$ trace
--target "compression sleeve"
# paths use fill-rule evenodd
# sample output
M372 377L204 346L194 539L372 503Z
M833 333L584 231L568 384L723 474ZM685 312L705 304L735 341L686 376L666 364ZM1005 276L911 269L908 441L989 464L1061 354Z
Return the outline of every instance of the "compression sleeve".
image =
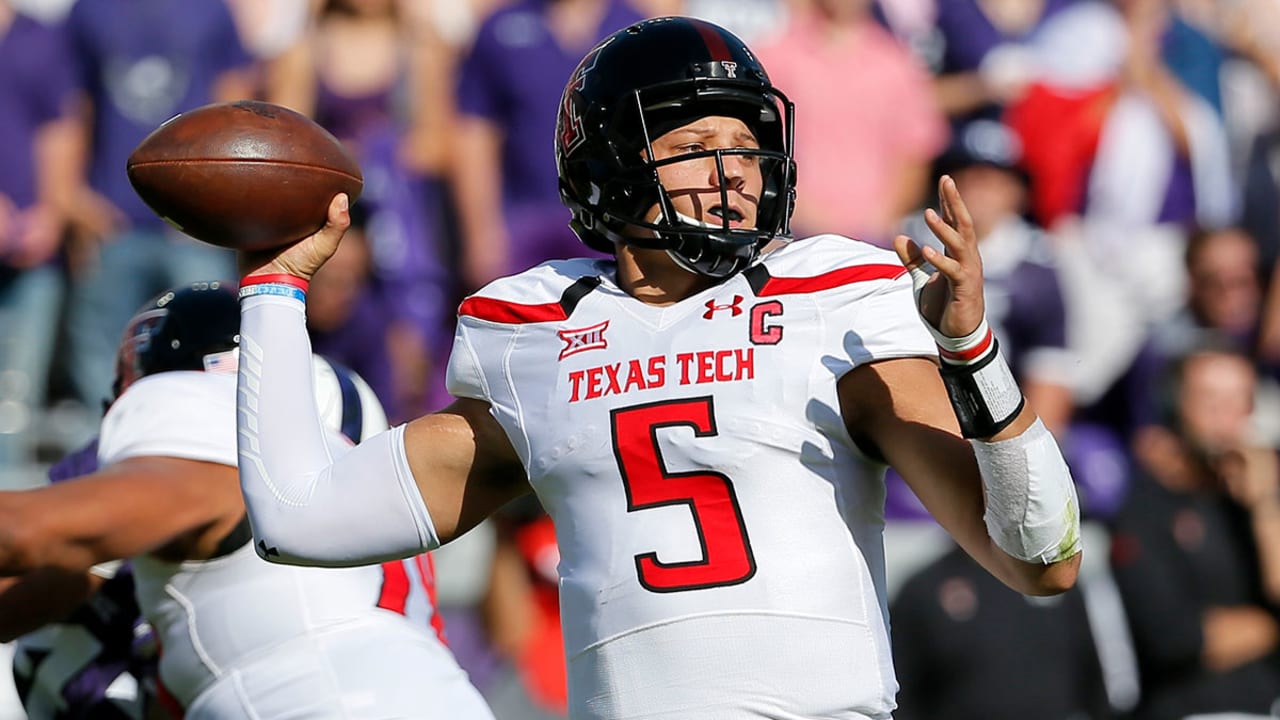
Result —
M339 455L327 442L314 398L310 344L305 325L305 308L299 293L277 295L266 293L242 296L241 350L238 381L237 416L240 481L258 553L271 562L323 566L346 566L376 563L432 550L440 543L404 453L404 426L382 432Z

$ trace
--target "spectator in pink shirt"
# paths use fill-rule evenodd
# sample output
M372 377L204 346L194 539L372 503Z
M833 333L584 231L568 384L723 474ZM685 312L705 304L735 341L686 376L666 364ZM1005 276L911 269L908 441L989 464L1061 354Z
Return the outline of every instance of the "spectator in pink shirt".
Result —
M872 0L813 0L793 6L788 25L762 46L758 52L776 86L787 88L792 101L806 109L796 123L796 159L798 167L798 204L791 224L798 237L815 230L843 233L883 245L889 244L896 221L920 205L932 158L946 145L949 130L935 99L930 78L914 56L872 18Z

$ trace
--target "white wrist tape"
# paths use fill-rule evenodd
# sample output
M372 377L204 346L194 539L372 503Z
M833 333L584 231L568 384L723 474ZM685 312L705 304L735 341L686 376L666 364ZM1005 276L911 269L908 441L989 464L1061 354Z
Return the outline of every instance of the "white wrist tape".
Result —
M240 482L259 555L273 562L310 565L339 566L369 564L420 553L438 546L438 537L405 458L402 426L379 434L339 455L328 441L314 399L310 345L305 326L304 305L293 296L262 293L242 299L241 344L238 403L238 433Z
M955 364L969 364L979 362L992 350L993 336L989 325L984 315L978 327L967 335L959 337L951 337L943 334L926 319L921 318L926 328L934 338L943 360ZM935 266L922 259L919 264L909 270L913 285L913 292L917 306L919 308L921 293L928 282L937 271Z
M1048 564L1069 558L1079 552L1081 545L1078 499L1071 474L1054 438L1039 419L1018 437L994 443L971 440L981 473L986 497L985 521L990 536L998 547L1013 557L1029 562Z

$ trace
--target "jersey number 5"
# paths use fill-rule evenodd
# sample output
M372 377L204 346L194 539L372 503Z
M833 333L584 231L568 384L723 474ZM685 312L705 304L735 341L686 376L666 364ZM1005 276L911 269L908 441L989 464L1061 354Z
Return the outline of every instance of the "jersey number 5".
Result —
M746 529L731 480L725 475L711 471L671 472L665 468L658 442L658 430L665 428L687 426L693 429L695 437L711 437L717 435L712 398L705 397L662 402L617 409L611 413L613 447L628 501L628 512L675 505L688 505L701 544L702 560L664 564L654 551L637 555L635 561L640 584L650 591L666 593L740 584L754 576L756 566Z

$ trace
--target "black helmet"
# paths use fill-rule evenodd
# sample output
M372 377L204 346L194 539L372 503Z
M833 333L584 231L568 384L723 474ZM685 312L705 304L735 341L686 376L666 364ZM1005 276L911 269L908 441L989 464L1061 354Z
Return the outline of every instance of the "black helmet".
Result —
M771 85L763 66L740 39L717 25L688 18L668 17L643 21L611 35L586 55L565 87L557 127L556 149L561 199L573 213L572 227L586 245L601 252L612 252L618 243L651 249L665 249L683 268L709 277L724 278L744 269L771 238L788 233L794 197L795 167L793 160L793 103ZM719 225L682 222L658 177L658 166L712 156L721 174L721 203L728 205L723 161L725 155L751 155L758 160L764 180L755 229L732 228L727 217ZM710 114L740 118L755 134L761 148L709 150L654 162L651 142L665 132ZM657 237L643 238L626 235L628 225L654 231ZM661 211L658 221L647 222L644 215L657 204Z
M179 370L205 370L217 365L235 361L224 354L238 348L240 316L237 298L232 287L211 280L163 292L144 305L130 320L126 326L118 352L113 394L118 397L128 385L142 377L163 372Z

